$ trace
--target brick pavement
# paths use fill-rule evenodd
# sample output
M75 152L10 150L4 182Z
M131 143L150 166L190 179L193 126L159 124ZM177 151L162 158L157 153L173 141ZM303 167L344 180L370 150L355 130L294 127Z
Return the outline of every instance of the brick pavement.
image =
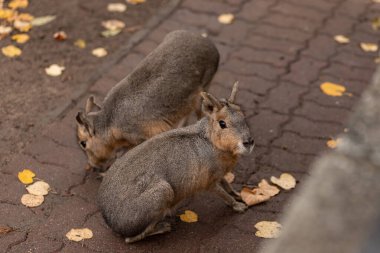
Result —
M154 30L121 61L92 86L83 98L63 116L41 130L41 134L26 148L25 152L14 157L11 162L1 169L0 222L12 227L16 230L0 237L0 252L257 252L263 240L254 236L254 223L263 220L278 220L294 191L283 192L268 202L251 208L243 215L234 213L219 199L209 194L203 194L185 202L179 210L190 209L199 214L200 222L186 225L174 217L175 231L131 245L125 245L123 239L114 234L105 224L96 206L96 192L100 182L96 175L84 171L85 157L76 143L74 116L91 92L100 100L114 84L121 79L148 53L158 45L167 32L177 29L184 29L207 34L216 44L221 54L220 67L211 87L211 92L218 96L227 96L233 80L240 80L241 88L238 100L244 107L257 144L254 154L243 159L236 169L235 187L239 188L243 185L255 185L262 179L285 172L291 172L301 185L307 176L310 163L320 152L326 150L325 144L328 139L343 131L346 119L356 101L369 82L375 67L373 60L376 54L362 52L358 46L359 41L378 42L378 34L372 30L368 21L380 14L380 4L375 4L368 0L304 0L223 0L185 0L171 15ZM25 191L23 185L18 182L16 175L22 168L30 168L42 179L48 182L54 190L40 207L29 209L20 204L20 198ZM344 84L354 96L329 97L320 92L319 86L324 80ZM80 243L70 242L64 236L72 227L90 227L94 233L94 238ZM235 13L236 20L230 25L219 24L217 18L220 13ZM331 38L337 34L344 34L352 38L349 45L339 45Z

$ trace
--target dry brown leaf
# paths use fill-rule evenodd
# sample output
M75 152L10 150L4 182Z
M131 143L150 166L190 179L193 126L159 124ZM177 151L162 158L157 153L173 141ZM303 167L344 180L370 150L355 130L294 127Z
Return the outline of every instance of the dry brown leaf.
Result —
M343 35L335 35L334 38L335 41L341 44L346 44L350 42L350 39L347 37Z
M103 57L107 55L108 54L106 50L107 49L101 48L97 48L93 50L92 49L92 54L97 57Z
M67 39L67 35L66 32L62 31L59 31L55 33L54 34L53 36L55 40L59 41L63 41Z
M32 27L31 23L26 21L19 20L15 20L13 24L15 28L21 32L28 32Z
M42 196L47 195L50 189L50 187L48 183L42 181L38 181L29 186L25 189L29 192L27 193L38 196Z
M332 96L341 96L345 93L346 89L345 87L339 84L337 84L329 82L325 82L320 85L321 90L327 95Z
M224 176L224 178L228 183L232 183L234 181L235 175L233 173L229 172Z
M109 3L107 6L107 10L111 12L125 12L127 10L127 6L125 4L121 3Z
M134 5L140 4L145 2L147 0L126 0L127 3Z
M65 68L66 67L55 64L50 65L48 68L45 68L45 71L47 75L57 77L55 76L60 76L65 69Z
M282 173L280 176L280 178L277 178L273 176L271 177L271 181L272 183L277 185L286 190L289 190L295 187L296 185L296 181L294 177L291 174L287 173Z
M248 188L244 187L241 191L240 194L242 199L248 206L252 206L266 201L270 199L270 196L265 194L259 190L257 190L258 188L252 190Z
M234 15L230 13L227 13L219 15L218 20L220 23L225 24L230 24L232 23L234 19Z
M369 43L361 42L360 45L361 49L366 52L374 52L378 51L378 45L374 43Z
M275 186L271 185L266 181L268 180L262 179L260 183L258 184L259 188L265 195L270 195L268 196L272 197L278 194L281 191Z
M41 205L44 201L44 197L42 196L38 196L30 194L24 194L21 199L21 203L26 206L29 207L36 207Z
M81 228L83 229L71 229L66 235L66 236L69 240L77 242L81 241L85 239L89 239L93 237L93 233L90 229L86 228Z
M1 39L5 37L11 33L12 31L12 27L0 25L0 39Z
M13 40L20 44L26 43L30 38L28 34L16 34L11 37L12 39Z
M255 234L257 237L266 238L277 238L279 235L282 227L281 224L275 221L261 221L257 223L256 222L255 227L258 231L257 230Z
M57 16L49 15L47 16L43 16L34 18L31 22L32 26L41 26L49 23L55 19L56 17Z
M28 5L28 0L12 0L8 5L9 8L13 9L22 8L26 8Z
M102 26L108 30L120 30L124 28L125 27L125 23L122 21L114 19L110 20L102 21Z
M5 225L0 225L0 235L9 233L10 232L14 230L10 227Z
M82 49L86 47L86 43L85 40L81 39L79 39L74 42L75 47L76 45L77 47Z
M180 216L181 221L189 223L193 223L198 221L198 215L194 212L190 210L184 210L186 211L182 214Z

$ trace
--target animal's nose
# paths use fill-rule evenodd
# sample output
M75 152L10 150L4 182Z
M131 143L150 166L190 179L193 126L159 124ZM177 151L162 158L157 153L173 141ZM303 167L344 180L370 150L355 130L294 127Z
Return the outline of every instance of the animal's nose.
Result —
M243 142L243 145L248 148L254 145L254 141L250 136L247 141Z

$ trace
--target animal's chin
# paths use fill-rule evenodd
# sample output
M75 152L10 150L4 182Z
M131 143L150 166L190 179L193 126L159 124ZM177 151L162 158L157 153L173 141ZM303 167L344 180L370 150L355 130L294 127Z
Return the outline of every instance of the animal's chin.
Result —
M255 145L250 146L250 148L246 148L246 147L242 145L238 145L235 150L235 154L237 155L241 155L243 156L251 154L253 150L254 146Z

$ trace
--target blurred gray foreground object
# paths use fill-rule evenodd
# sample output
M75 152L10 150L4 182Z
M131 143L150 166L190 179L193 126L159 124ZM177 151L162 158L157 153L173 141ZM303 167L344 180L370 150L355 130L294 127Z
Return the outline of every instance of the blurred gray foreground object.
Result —
M380 247L380 68L378 68L373 78L371 86L365 91L348 123L348 133L341 136L336 150L324 155L314 163L311 172L311 176L305 183L287 211L283 220L283 229L278 239L268 241L263 247L261 253L380 253Z

